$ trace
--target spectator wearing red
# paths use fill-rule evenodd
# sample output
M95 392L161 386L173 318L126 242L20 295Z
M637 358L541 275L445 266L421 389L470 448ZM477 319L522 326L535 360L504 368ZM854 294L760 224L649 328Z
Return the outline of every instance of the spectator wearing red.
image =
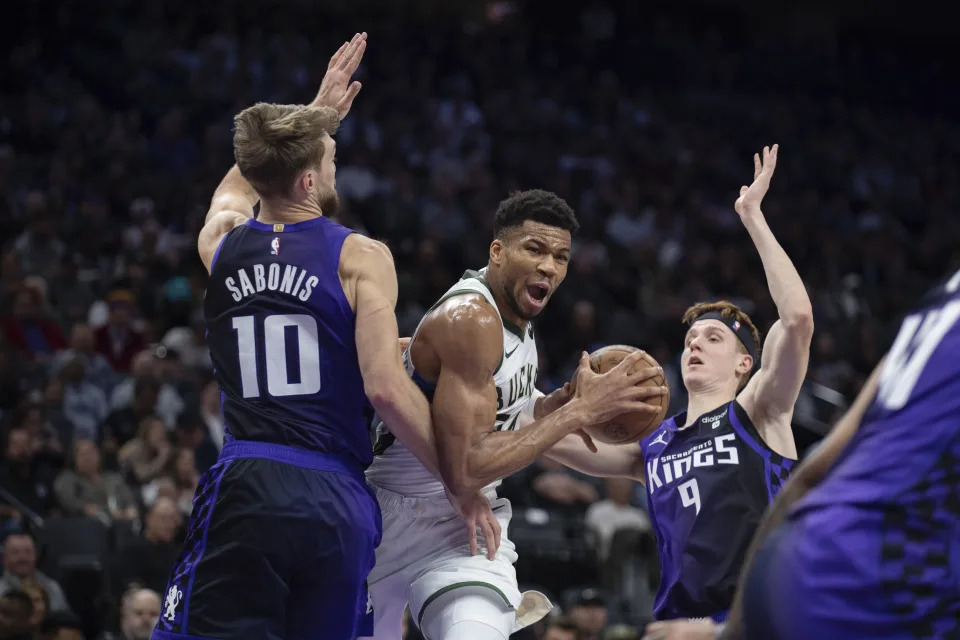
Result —
M147 346L147 339L134 325L135 304L131 291L124 289L117 289L108 294L109 316L108 323L95 331L96 351L103 355L114 370L125 373L130 371L133 357Z

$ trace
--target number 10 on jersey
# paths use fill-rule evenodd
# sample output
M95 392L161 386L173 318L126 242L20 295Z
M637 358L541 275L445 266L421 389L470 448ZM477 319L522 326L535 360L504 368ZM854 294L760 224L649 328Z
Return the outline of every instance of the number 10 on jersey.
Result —
M257 331L255 316L233 317L232 326L237 335L239 363L243 398L261 397L261 387L258 371L257 354L262 341L266 367L265 375L267 391L271 396L278 397L315 394L321 389L320 359L317 322L312 316L303 314L279 314L265 317L261 330ZM287 348L289 333L295 344L294 352L298 355L299 370L298 381L292 382L288 367Z

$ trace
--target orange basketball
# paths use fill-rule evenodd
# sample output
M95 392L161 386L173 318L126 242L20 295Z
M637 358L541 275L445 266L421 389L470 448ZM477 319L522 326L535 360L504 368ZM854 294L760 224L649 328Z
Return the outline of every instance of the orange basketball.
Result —
M585 429L594 440L612 444L635 443L650 433L664 420L670 401L669 388L665 378L662 374L641 382L639 386L667 386L667 394L645 401L651 404L659 403L659 411L655 414L633 412L622 414L604 423L592 426ZM611 345L597 350L590 355L591 369L597 373L604 373L615 367L625 358L639 349L625 345ZM647 367L656 367L660 364L647 352L637 364L634 370ZM576 377L572 383L575 389Z

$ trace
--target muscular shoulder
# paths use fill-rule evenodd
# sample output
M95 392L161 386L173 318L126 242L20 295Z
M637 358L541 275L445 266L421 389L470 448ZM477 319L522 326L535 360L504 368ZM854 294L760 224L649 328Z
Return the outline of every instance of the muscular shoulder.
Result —
M237 227L243 225L249 217L241 213L230 210L223 210L208 219L201 230L198 239L198 252L209 272L212 266L213 257L224 235L228 233Z
M340 272L341 278L355 276L364 272L374 270L385 265L392 267L393 263L392 254L387 246L383 243L357 233L352 233L345 239L341 250L340 265Z
M383 243L353 232L344 241L341 251L338 273L342 288L351 307L356 311L358 281L363 280L376 283L379 290L390 299L396 302L396 277L392 255L388 247Z
M499 315L490 303L480 294L468 293L454 296L444 301L427 315L416 338L429 344L446 366L473 363L493 371L499 363L503 348L503 331Z

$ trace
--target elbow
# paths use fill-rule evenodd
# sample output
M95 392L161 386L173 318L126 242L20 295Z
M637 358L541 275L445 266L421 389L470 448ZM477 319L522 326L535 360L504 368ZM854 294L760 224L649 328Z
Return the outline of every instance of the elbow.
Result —
M399 404L402 391L402 386L399 381L390 376L374 376L364 380L364 388L365 394L373 407L380 415L392 413L391 410Z
M814 320L812 307L808 300L805 304L785 314L780 318L784 327L788 332L803 336L808 338L812 337L814 330Z

